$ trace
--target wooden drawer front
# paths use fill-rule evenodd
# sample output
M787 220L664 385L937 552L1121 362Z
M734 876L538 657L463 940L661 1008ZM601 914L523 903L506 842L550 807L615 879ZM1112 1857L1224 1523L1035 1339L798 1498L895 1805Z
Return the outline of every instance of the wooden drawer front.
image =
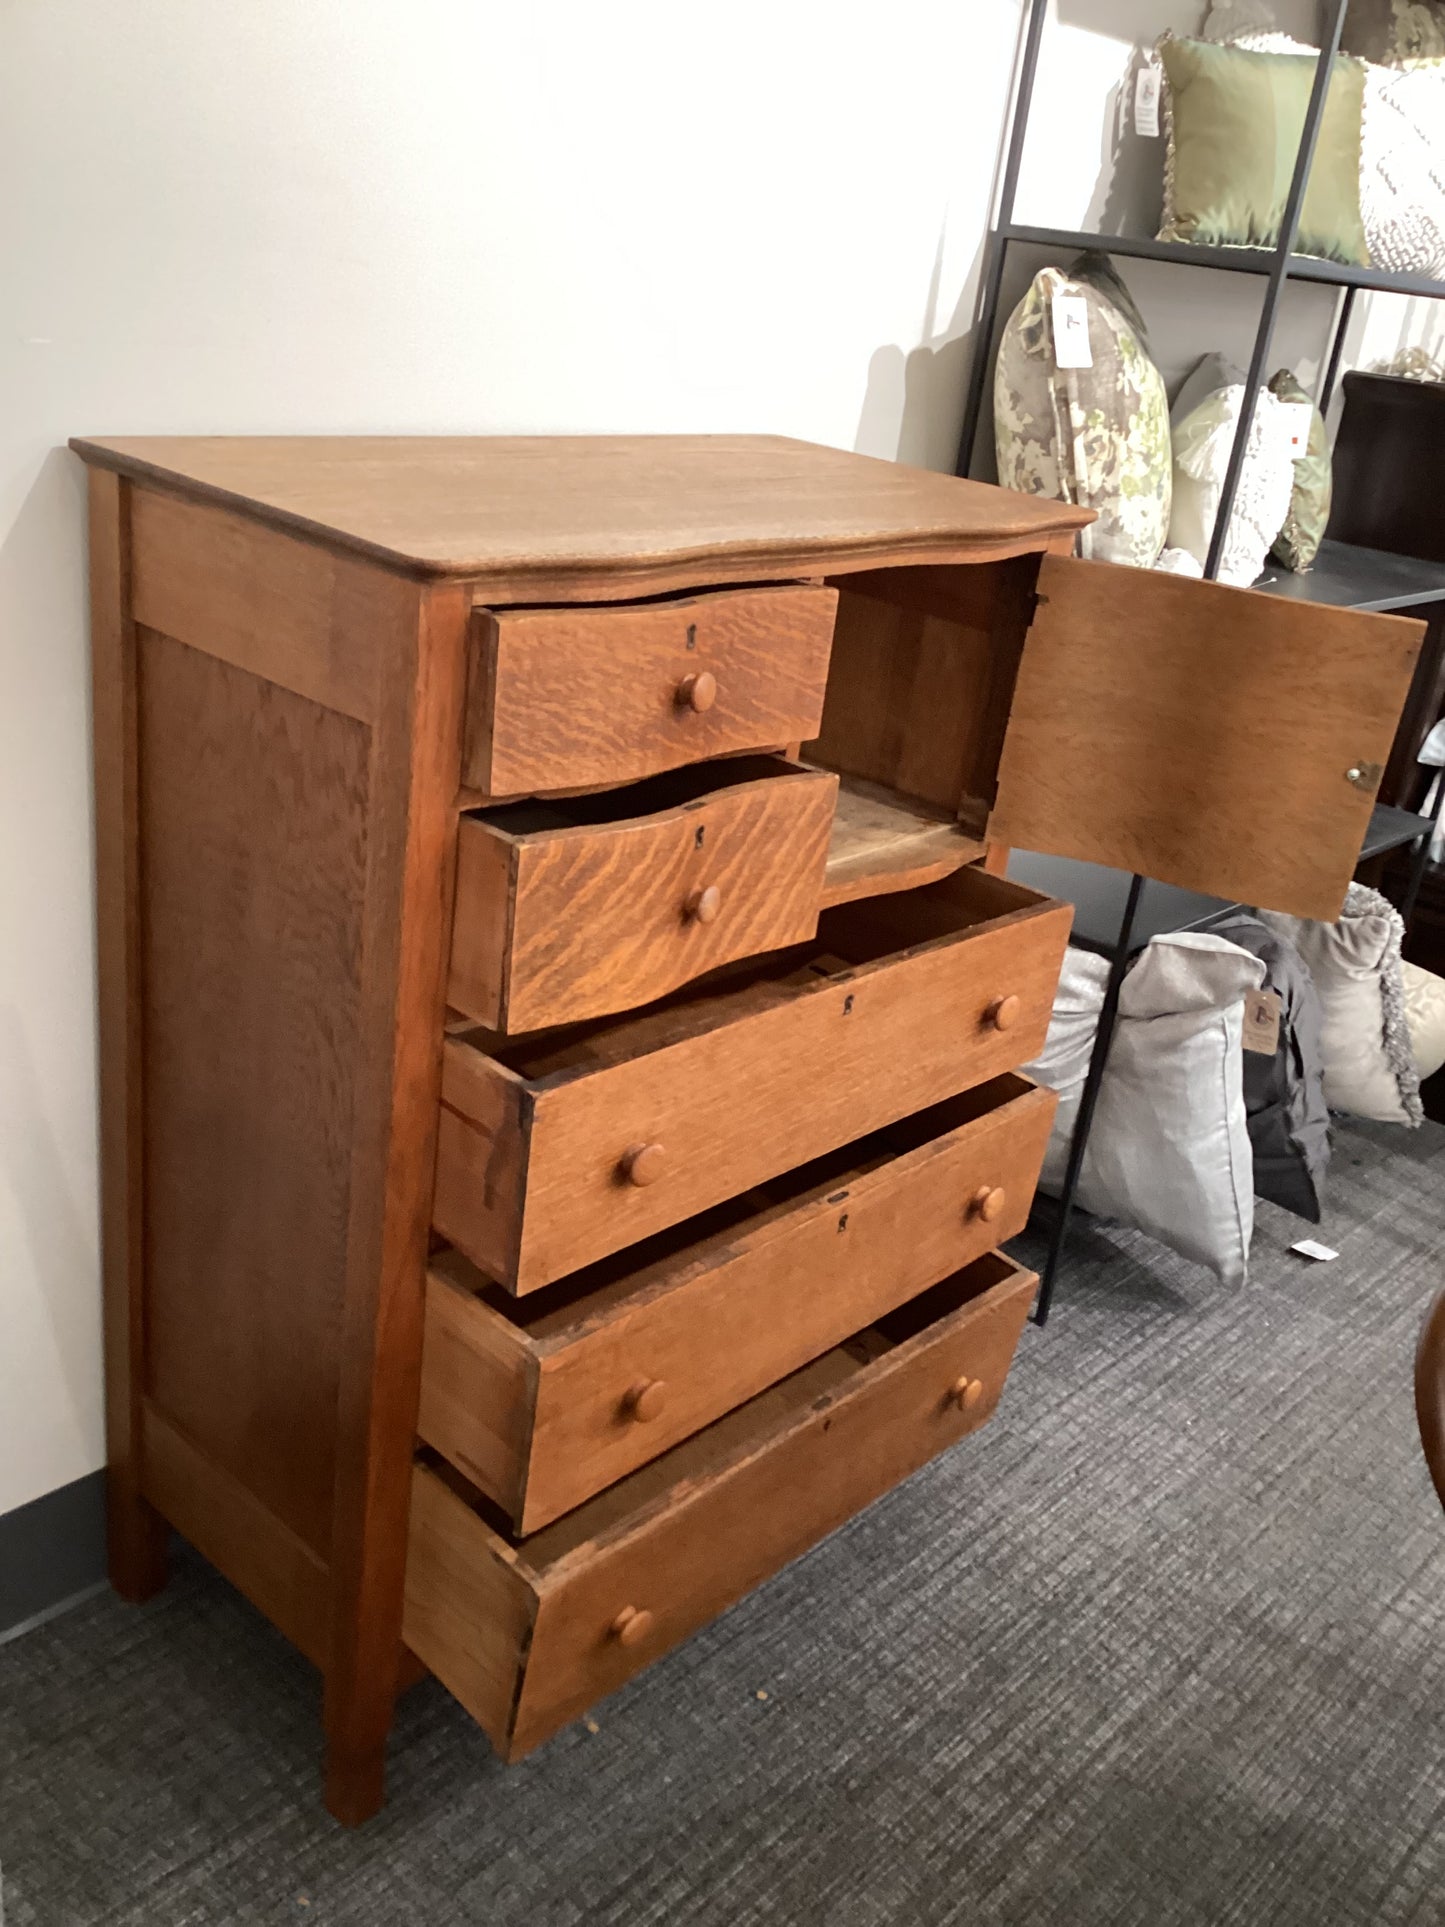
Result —
M1026 1061L1042 1048L1071 914L1068 908L971 867L922 890L837 906L823 913L814 945L732 971L631 1019L575 1028L513 1044L480 1030L446 1042L433 1223L445 1238L509 1291L530 1292L798 1165Z
M500 798L626 783L682 764L733 752L781 747L816 736L821 717L837 592L819 585L800 584L724 591L649 603L475 613L463 782L487 797Z
M773 758L745 757L678 770L624 790L570 799L516 803L461 817L449 1003L495 1031L515 1033L611 1014L649 1002L719 965L808 940L816 930L838 785L836 777Z
M404 1641L476 1717L503 1756L518 1758L992 1414L1001 1391L1035 1287L1035 1278L992 1253L541 1532L516 1544L484 1522L464 1481L446 1468L418 1467L414 1479L406 1585Z
M1024 1227L1055 1108L1054 1095L1011 1073L929 1110L526 1300L511 1299L453 1250L434 1258L429 1280L419 1434L505 1510L519 1533L537 1530Z

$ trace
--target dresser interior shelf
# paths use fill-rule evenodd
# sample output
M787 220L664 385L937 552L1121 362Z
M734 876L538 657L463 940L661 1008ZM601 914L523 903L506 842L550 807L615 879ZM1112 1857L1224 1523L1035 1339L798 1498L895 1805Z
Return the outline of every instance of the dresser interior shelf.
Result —
M941 879L966 864L980 860L987 850L985 841L968 833L952 813L917 798L906 796L864 779L842 775L826 865L822 907L868 897L913 889Z

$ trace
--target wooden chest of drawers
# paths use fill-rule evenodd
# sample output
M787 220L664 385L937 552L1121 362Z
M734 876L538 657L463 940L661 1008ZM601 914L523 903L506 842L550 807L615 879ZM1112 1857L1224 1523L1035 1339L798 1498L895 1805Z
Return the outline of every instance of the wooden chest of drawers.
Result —
M330 1808L348 1821L376 1810L395 1694L422 1667L439 1676L509 1758L524 1752L994 1411L1034 1286L996 1247L1025 1223L1054 1103L1017 1074L1044 1039L1069 912L1003 879L1009 841L1310 915L1333 915L1350 874L1418 644L1419 627L1071 560L1079 511L796 442L723 438L89 442L94 652L111 1559L116 1588L140 1599L163 1583L165 1529L178 1527L322 1669Z

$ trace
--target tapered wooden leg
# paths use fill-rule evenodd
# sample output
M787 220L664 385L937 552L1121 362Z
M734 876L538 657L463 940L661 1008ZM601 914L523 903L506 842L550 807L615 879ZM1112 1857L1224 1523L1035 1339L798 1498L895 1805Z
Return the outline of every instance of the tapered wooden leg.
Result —
M110 1583L119 1596L131 1603L143 1603L164 1588L168 1578L168 1527L160 1515L113 1470L107 1482L107 1549Z
M325 1770L325 1805L334 1818L344 1826L358 1826L375 1816L383 1804L385 1788L384 1745L363 1749L352 1747L335 1737L328 1737Z

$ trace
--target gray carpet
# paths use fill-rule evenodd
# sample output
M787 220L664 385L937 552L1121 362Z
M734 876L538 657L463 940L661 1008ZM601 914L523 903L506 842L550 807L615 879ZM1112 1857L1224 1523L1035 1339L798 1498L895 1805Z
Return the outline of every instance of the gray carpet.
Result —
M154 1605L135 1611L102 1596L0 1651L0 1841L7 1927L212 1927L213 1923L643 1927L835 1927L1238 1923L1338 1927L1445 1922L1445 1531L1413 1435L1409 1364L1420 1313L1445 1271L1445 1129L1364 1129L1341 1133L1325 1235L1343 1254L1328 1266L1285 1255L1298 1222L1264 1210L1250 1288L1233 1294L1138 1238L1089 1226L1077 1243L1051 1327L1028 1331L1000 1417L980 1439L938 1462L715 1626L521 1766L505 1771L441 1689L425 1684L402 1705L385 1814L361 1833L343 1834L318 1808L315 1676L245 1604L193 1559Z

